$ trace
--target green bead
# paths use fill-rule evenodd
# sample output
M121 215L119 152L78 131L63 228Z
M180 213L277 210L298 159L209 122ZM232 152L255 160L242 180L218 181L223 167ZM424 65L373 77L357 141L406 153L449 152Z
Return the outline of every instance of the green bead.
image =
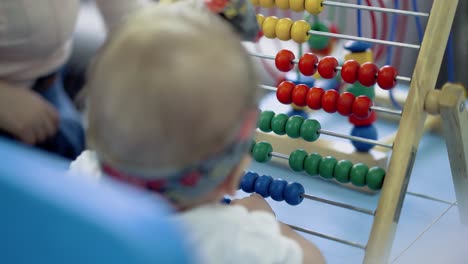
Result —
M369 170L368 166L362 163L357 163L352 167L350 175L351 177L351 181L353 185L361 187L366 185L366 176Z
M285 129L286 129L286 134L291 138L299 138L300 136L300 132L303 121L304 123L304 118L300 116L295 115L288 118Z
M271 123L271 127L273 132L278 135L285 135L286 133L286 124L288 120L288 115L284 114L277 114L272 118Z
M324 36L316 35L312 34L309 39L308 42L309 45L312 49L321 50L325 49L328 46L330 38L326 36ZM325 24L317 22L319 23L314 23L311 27L312 30L324 32L329 32L329 29Z
M289 157L289 165L292 170L296 172L302 172L304 169L304 162L308 154L305 150L301 149L299 149L292 152Z
M271 123L272 119L275 114L273 111L264 111L262 112L261 113L258 122L258 128L262 131L267 133L272 131Z
M317 153L312 153L305 158L304 163L304 169L306 173L312 176L315 176L319 174L319 169L320 163L322 159L322 156Z
M359 81L351 85L350 86L347 90L349 92L350 92L357 97L357 96L362 95L368 96L369 98L374 99L375 95L375 89L371 88L361 85Z
M383 184L386 172L385 171L385 170L379 167L373 167L369 169L369 170L366 177L367 185L370 189L375 190L380 190Z
M352 166L353 168L353 164L351 161L347 160L341 160L337 162L337 163L334 170L334 175L337 181L343 183L348 183L350 179L350 173Z
M301 137L306 141L311 142L316 141L319 137L320 135L321 134L317 131L321 129L321 125L320 124L317 120L313 119L307 119L302 123L300 133Z
M323 157L320 163L319 168L319 173L323 178L330 179L334 177L334 169L337 163L337 159L331 156L326 156L328 157Z
M273 150L271 144L267 142L257 142L253 148L252 155L255 161L262 163L268 162L271 158L271 153Z

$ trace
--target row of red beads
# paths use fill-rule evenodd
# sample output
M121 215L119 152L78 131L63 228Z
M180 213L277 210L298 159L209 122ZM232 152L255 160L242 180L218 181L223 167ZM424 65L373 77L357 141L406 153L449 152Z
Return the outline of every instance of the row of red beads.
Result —
M393 67L388 65L384 66L379 69L374 63L368 62L361 65L356 60L348 60L341 66L341 76L344 81L351 84L358 81L365 86L371 86L377 84L383 89L388 90L394 88L396 85L397 70ZM299 59L298 66L301 73L306 76L311 76L318 72L322 78L329 79L334 78L338 71L339 62L335 57L329 56L319 59L314 53L306 53ZM277 53L275 60L275 64L279 71L287 72L293 69L295 57L294 53L289 50L283 49Z

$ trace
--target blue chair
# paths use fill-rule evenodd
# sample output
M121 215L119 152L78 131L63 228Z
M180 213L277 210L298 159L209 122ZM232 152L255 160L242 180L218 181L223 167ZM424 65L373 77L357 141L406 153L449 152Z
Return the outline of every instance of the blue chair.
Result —
M4 139L0 139L0 263L112 263L116 264L143 263L191 263L188 248L184 243L184 237L179 225L170 219L170 210L164 201L152 195L107 180L100 184L92 184L87 177L73 177L66 174L68 162Z

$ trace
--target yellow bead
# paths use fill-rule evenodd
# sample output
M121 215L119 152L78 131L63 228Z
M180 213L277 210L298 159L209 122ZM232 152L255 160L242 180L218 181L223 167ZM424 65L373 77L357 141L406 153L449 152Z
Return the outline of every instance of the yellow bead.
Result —
M294 22L289 18L282 18L277 22L275 31L278 39L286 41L291 39L291 28Z
M305 0L289 0L289 3L290 9L296 12L301 12L305 10L305 3L304 5Z
M372 51L368 50L368 51L353 53L349 53L345 55L345 60L354 60L361 64L365 63L366 62L373 62L373 55Z
M266 38L276 38L276 25L278 21L278 18L275 16L268 16L270 17L266 17L263 23L262 27L263 33Z
M307 42L310 36L307 31L310 31L310 27L309 23L303 20L299 20L295 22L294 22L291 29L291 37L295 42L300 43L302 43Z
M305 9L311 14L316 15L320 14L323 10L324 8L323 4L323 0L305 0Z
M288 10L290 8L289 3L290 0L276 0L275 3L278 8L282 10Z
M254 6L259 6L259 0L250 0L251 4Z
M258 25L260 29L263 27L263 24L265 20L265 17L261 14L257 14L256 17Z
M293 109L297 111L302 111L300 110L304 111L307 110L306 107L302 107L295 105L297 104L292 103L291 106Z
M275 1L273 0L259 0L260 6L264 8L271 8L275 6Z

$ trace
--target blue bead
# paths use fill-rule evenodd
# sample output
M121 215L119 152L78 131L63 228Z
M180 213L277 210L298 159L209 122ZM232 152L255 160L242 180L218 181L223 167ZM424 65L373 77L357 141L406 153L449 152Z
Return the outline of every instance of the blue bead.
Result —
M270 176L263 175L259 177L258 178L255 183L255 192L264 197L265 198L266 198L270 196L269 192L269 188L271 183L273 180L274 179Z
M305 189L304 188L300 183L295 182L287 185L284 190L284 199L289 205L293 205L294 206L300 204L303 200L303 194L305 193Z
M305 76L301 74L299 76L296 71L291 71L287 73L285 77L286 81L290 81L297 85L300 84L304 84L310 87L313 87L315 83L315 78L314 78L310 76ZM300 76L300 78L297 77Z
M230 204L231 203L231 199L224 197L221 202L221 203L226 204Z
M305 119L309 118L309 116L307 112L302 110L297 110L293 109L286 114L291 117L292 116L297 115L303 117Z
M349 51L352 52L363 52L372 47L372 44L370 43L358 41L348 41L344 44L344 48Z
M270 185L269 189L269 193L272 199L276 201L283 201L284 199L284 194L283 196L284 190L285 188L288 183L287 181L280 179L275 179Z
M377 130L373 125L368 125L370 126L366 126L358 127L356 126L352 129L351 134L353 136L361 137L369 139L377 140L378 139L378 135ZM367 152L372 148L375 146L373 144L363 143L362 142L352 141L352 143L358 152Z
M340 82L337 78L333 78L331 79L319 79L315 81L315 86L324 89L325 91L327 90L336 89L334 90L339 90L340 86Z
M253 193L255 190L255 183L259 175L257 173L251 172L247 172L243 177L240 183L240 187L244 192L249 193Z

